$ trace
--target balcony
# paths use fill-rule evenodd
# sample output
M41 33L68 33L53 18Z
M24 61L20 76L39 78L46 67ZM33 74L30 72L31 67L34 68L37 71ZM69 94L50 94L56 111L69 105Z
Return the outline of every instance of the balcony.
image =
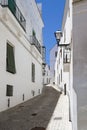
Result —
M34 45L37 49L39 52L40 54L41 52L41 46L36 37L37 36L30 36L30 41L31 45Z
M20 10L17 5L16 6L15 0L1 0L1 3L0 3L2 7L8 7L9 9L15 17L25 32L26 32L26 21Z

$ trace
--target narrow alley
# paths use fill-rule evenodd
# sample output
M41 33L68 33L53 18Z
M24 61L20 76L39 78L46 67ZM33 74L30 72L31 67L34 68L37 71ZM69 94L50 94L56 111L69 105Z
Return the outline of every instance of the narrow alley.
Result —
M49 122L55 108L60 95L60 92L56 91L54 88L50 87L45 87L43 90L42 94L29 100L28 101L17 106L6 111L0 113L0 130L33 130L33 128L38 127L44 128L41 130L45 130L45 129L47 126Z

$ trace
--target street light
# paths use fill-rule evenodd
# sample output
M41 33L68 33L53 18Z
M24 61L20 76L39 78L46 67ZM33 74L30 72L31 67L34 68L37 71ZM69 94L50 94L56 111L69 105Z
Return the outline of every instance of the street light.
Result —
M61 47L65 48L64 51L64 61L62 62L66 63L70 63L71 55L71 51L70 46L69 48L70 43L64 43L60 42L60 40L62 36L62 32L61 31L57 31L53 34L55 34L55 36L58 46Z
M67 46L71 44L69 43L66 44L65 42L64 45L61 41L60 43L60 40L62 36L62 32L61 31L57 31L54 33L58 46Z
M62 36L62 32L60 31L56 31L54 34L58 45L59 47L59 43Z

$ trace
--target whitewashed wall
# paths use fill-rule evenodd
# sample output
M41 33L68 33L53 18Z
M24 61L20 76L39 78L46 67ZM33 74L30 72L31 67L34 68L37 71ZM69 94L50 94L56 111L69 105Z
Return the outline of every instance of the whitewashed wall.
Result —
M26 28L28 39L32 33L33 28L36 33L36 36L38 40L40 43L41 44L43 43L42 39L43 41L42 34L42 29L44 25L43 24L42 18L39 11L38 6L36 6L36 4L35 0L16 0L18 6L21 10L24 16L25 16L26 22Z
M31 26L29 26L30 30L27 30L27 34L23 31L21 27L15 18L9 10L8 8L3 8L0 6L0 45L0 78L0 111L2 111L8 109L8 97L10 100L10 107L12 107L22 102L23 102L23 93L24 95L24 101L25 101L33 97L32 92L32 90L35 91L35 96L41 93L42 89L42 57L40 53L38 51L35 46L30 45L30 44L26 37L27 37L29 33L30 36L31 29L32 31ZM16 74L12 74L6 71L6 47L7 41L14 46L15 61L16 69ZM13 85L13 96L11 97L6 96L6 84ZM35 65L35 83L32 82L31 69L32 61ZM36 33L37 33L37 39L38 37L41 41L42 39L42 29L43 25L41 22L41 24L37 26L41 26L40 27ZM38 19L40 19L40 23L41 21L42 23L41 18L38 13L38 10L35 11L37 11L34 15L38 14ZM36 24L32 24L32 27ZM33 4L35 4L34 2L33 0ZM36 9L36 5L34 5L35 7ZM39 20L38 22L37 24L39 24ZM42 42L39 43L42 44ZM23 10L22 12L24 13ZM35 26L34 28L36 29ZM33 15L32 17L34 17ZM26 22L28 23L28 21ZM28 26L28 24L26 25Z
M58 47L56 43L50 51L50 71L51 81L52 85L54 81L55 83L55 73L54 75L55 71L54 73L55 69L55 62L57 57L55 57L55 52L59 51L58 50Z
M43 84L50 84L50 68L48 64L46 64L45 69L45 75L43 77Z
M85 0L83 1L81 1L77 3L74 3L73 8L73 14L74 12L73 17L73 70L74 68L73 73L73 83L74 87L77 97L77 111L78 130L86 130L87 128L87 70L86 72L87 66L87 32L86 34L87 28L87 1Z

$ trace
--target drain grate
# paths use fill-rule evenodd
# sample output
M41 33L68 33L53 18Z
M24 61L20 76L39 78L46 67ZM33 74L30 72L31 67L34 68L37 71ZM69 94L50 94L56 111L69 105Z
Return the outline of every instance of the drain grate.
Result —
M33 113L32 116L36 116L37 114L38 113Z
M43 127L36 127L34 128L30 129L32 130L45 130L45 128Z

